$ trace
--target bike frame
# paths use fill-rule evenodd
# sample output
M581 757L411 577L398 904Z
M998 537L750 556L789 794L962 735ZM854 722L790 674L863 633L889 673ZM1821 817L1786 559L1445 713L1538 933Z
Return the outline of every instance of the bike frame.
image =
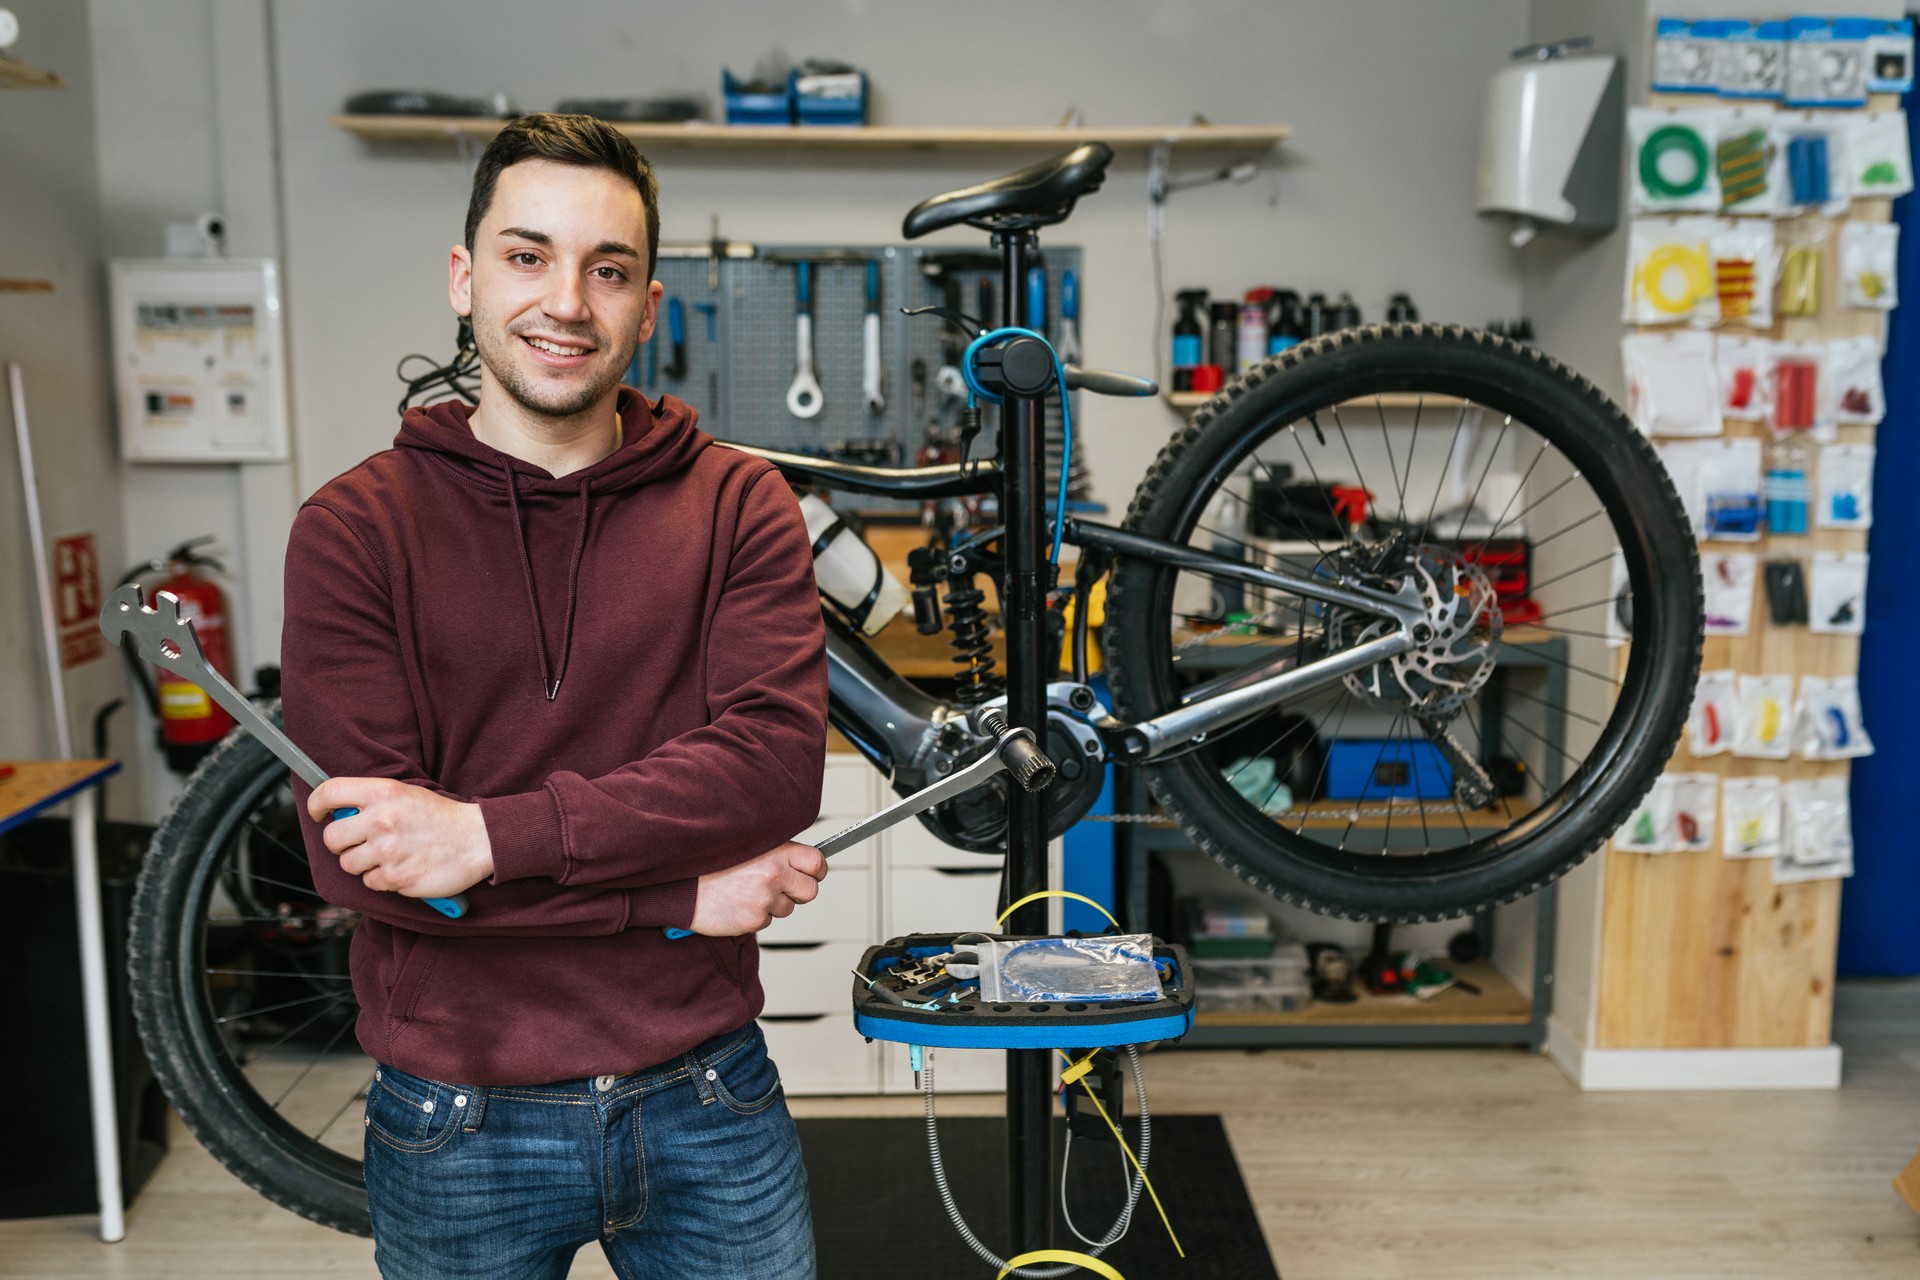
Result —
M1302 664L1287 653L1189 693L1181 706L1144 722L1126 723L1105 715L1086 716L1094 704L1073 705L1070 685L1051 685L1050 708L1056 718L1078 711L1097 734L1099 759L1144 764L1279 704L1415 648L1426 611L1410 582L1394 594L1335 585L1092 521L1068 517L1062 529L1062 542L1101 556L1130 558L1279 591L1389 621L1394 631L1353 648ZM976 746L959 707L932 697L899 675L830 607L826 614L830 721L907 795L953 767L956 751ZM1001 495L1001 468L993 461L910 468L878 468L735 444L736 448L772 462L791 480L877 496L911 499Z

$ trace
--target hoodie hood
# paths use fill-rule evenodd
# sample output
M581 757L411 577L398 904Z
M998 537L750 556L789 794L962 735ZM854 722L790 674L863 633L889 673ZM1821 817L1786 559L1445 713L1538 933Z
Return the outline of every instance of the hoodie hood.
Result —
M432 452L478 488L505 495L510 474L521 497L545 493L573 494L585 485L591 494L605 494L631 488L685 469L714 441L697 426L697 412L676 397L663 396L654 404L630 387L620 386L617 407L623 426L623 442L612 454L587 468L558 478L534 464L513 457L475 439L469 423L476 406L452 400L406 411L394 447Z
M588 543L596 497L630 490L686 469L713 441L696 427L696 412L680 400L664 396L653 405L632 388L620 386L617 404L624 434L619 449L593 465L561 477L478 441L469 424L475 407L452 400L406 412L395 448L427 451L453 470L464 482L492 496L505 495L504 517L512 522L542 686L547 702L557 698L569 662L577 612L579 571ZM524 497L543 507L572 498L577 500L576 531L565 566L548 561L541 574L561 572L566 584L564 613L558 642L548 637L522 503Z

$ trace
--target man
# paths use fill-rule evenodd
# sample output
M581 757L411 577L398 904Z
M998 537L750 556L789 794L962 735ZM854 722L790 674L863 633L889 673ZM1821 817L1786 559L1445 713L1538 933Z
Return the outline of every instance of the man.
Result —
M360 1043L380 1064L367 1098L365 1166L378 1263L387 1277L562 1277L580 1245L597 1238L621 1277L812 1276L811 1220L795 1132L754 1018L763 1005L752 933L813 898L827 867L817 850L787 840L817 817L825 749L823 636L805 526L783 478L763 462L714 444L676 398L650 403L618 380L657 317L658 188L649 165L616 130L585 116L534 115L506 125L476 171L464 242L450 251L449 300L471 322L483 368L477 406L446 403L406 413L395 445L323 487L298 512L288 549L283 691L286 728L335 778L306 796L308 852L318 890L362 915L351 954ZM419 899L466 893L469 913L446 920Z

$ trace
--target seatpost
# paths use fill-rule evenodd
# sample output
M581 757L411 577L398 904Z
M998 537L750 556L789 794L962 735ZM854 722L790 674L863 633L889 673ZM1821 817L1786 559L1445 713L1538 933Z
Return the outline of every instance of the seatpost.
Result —
M1001 607L1007 654L1008 718L1013 727L1030 729L1039 743L1046 742L1045 683L1052 666L1045 653L1045 552L1044 399L1007 394L1003 405L1000 430L1005 578ZM1017 1050L1007 1052L1008 1185L1014 1254L1053 1247L1051 1111L1051 1061L1045 1050ZM1044 797L1010 787L1006 888L1012 901L1047 888ZM1032 229L1003 229L993 234L1003 265L1001 294L1004 326L1024 327L1028 252L1038 239ZM1011 934L1044 934L1047 921L1045 903L1033 903L1016 912L1005 925Z

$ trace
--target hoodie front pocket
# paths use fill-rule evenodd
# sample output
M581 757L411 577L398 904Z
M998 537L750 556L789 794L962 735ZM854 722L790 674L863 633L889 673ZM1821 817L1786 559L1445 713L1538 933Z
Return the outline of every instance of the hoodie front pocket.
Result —
M389 1051L401 1032L411 1023L415 1010L440 952L440 939L429 935L414 935L412 944L401 960L389 991L387 1014L387 1038Z
M739 937L709 937L705 935L695 935L704 944L716 967L727 980L738 989L745 989L742 974L743 964L744 940Z

